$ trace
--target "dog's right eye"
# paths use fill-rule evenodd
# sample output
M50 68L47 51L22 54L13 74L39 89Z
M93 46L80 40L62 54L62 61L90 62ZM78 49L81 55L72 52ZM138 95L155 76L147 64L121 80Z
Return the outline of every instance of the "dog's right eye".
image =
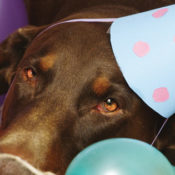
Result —
M28 68L24 68L22 72L22 76L24 81L29 83L29 84L33 86L31 87L35 87L37 82L37 74L35 70L33 68L29 67Z
M25 68L24 73L27 80L29 80L35 77L36 76L36 72L31 68Z

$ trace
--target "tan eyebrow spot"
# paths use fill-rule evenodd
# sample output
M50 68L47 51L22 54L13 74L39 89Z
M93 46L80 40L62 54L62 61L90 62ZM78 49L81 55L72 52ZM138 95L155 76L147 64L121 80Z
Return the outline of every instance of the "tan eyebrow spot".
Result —
M51 55L48 55L44 57L43 56L40 60L40 67L43 71L47 71L51 68L53 67L55 60L56 56L53 54L49 54Z
M94 92L98 95L102 95L103 94L107 91L110 86L110 84L109 80L105 77L98 77L93 83L92 88Z

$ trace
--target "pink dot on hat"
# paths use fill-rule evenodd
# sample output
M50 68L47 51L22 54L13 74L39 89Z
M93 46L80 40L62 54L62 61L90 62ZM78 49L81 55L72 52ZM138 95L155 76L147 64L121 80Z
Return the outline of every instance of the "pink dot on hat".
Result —
M145 42L141 41L139 41L135 43L133 48L133 52L137 55L135 56L141 57L145 56L149 51L150 49L149 45Z
M159 18L163 16L168 12L168 8L162 8L164 9L160 9L153 13L152 16L155 18Z
M165 87L160 87L162 88L158 88L154 90L153 94L153 98L155 102L164 102L168 100L169 98L169 93L167 88Z

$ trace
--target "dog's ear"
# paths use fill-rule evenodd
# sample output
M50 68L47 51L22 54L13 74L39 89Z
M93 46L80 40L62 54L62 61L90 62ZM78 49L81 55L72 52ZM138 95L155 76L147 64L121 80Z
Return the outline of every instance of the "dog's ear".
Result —
M46 27L44 26L38 27L32 26L28 26L26 27L20 28L9 36L9 37L0 44L0 94L6 93L11 82L13 78L18 64L23 56L24 53L26 49L31 42L36 36L39 33Z

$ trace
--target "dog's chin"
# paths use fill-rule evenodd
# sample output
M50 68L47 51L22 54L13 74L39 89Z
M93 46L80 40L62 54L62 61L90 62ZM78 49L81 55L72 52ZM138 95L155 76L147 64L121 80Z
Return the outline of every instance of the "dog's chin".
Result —
M50 172L42 172L39 170L35 168L27 162L19 157L9 154L0 154L0 174L3 175L18 175L16 174L23 175L52 175L56 175Z

